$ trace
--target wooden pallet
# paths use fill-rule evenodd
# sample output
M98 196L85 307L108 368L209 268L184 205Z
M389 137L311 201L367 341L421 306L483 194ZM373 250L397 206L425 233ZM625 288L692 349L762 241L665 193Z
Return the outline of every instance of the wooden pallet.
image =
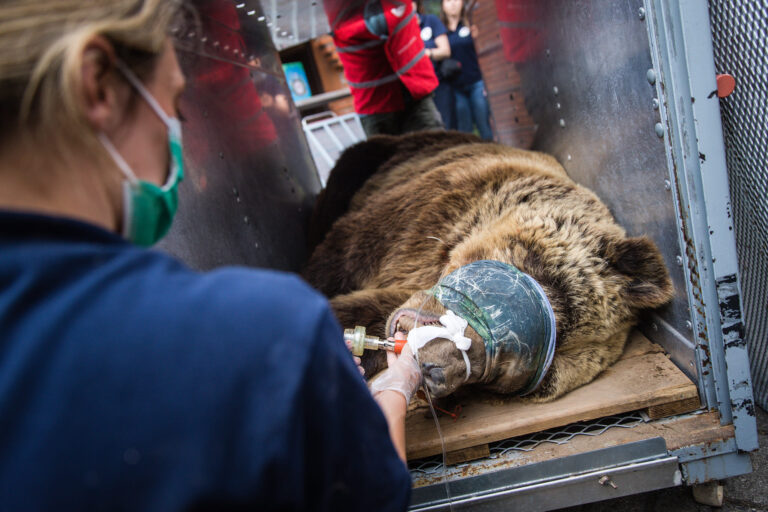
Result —
M439 418L449 462L456 463L482 457L488 454L488 443L569 424L642 409L653 419L692 411L700 407L697 386L669 360L661 347L652 343L639 332L633 332L621 359L592 382L552 402L542 404L530 403L518 398L501 398L489 395L460 396L461 413L455 419L445 414ZM432 417L428 410L418 409L410 411L406 423L407 457L413 459L442 453L441 443Z

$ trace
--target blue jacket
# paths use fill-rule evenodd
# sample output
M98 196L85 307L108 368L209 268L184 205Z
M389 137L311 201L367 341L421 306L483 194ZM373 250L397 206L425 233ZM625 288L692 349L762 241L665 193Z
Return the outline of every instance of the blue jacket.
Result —
M158 252L137 248L110 232L72 220L0 211L0 510L119 510L168 511L184 509L333 510L404 510L410 497L410 476L390 443L385 419L370 395L349 354L326 300L293 275L232 267L201 274Z

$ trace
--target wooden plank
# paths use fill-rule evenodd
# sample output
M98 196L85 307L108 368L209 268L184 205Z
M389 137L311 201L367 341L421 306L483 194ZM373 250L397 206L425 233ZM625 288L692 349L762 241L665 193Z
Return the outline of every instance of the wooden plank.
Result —
M461 416L456 420L445 416L439 419L447 451L453 451L573 423L676 402L692 404L691 400L698 399L698 392L695 385L671 362L659 347L652 344L639 333L634 333L621 359L590 384L577 389L555 401L543 404L531 403L519 398L508 398L475 393L472 397L459 397L462 408ZM432 417L421 410L409 413L406 424L407 458L418 458L441 453L441 446Z
M445 460L447 465L452 465L487 457L490 455L489 446L488 444L483 444L455 451L447 452Z
M677 401L648 407L645 411L650 419L657 419L685 413L699 409L701 405L698 396Z

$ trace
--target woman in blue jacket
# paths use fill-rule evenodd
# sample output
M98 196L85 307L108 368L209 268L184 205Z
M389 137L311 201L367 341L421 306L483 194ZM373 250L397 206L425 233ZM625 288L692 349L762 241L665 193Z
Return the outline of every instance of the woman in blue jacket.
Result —
M177 106L185 82L167 29L181 8L176 0L59 0L52 2L14 0L0 4L0 366L0 507L4 510L127 510L160 511L197 509L330 510L405 510L409 502L410 478L404 462L404 420L407 402L421 379L417 365L409 354L392 361L384 383L369 391L343 341L342 334L326 300L294 276L279 272L230 267L200 274L161 252L144 249L164 236L174 216L183 166Z
M473 123L483 140L493 140L493 135L490 125L490 110L473 38L466 14L466 7L463 0L442 0L442 6L441 17L448 31L448 36L451 52L451 58L461 62L461 72L451 82L454 93L456 124L457 130L465 132L473 132Z

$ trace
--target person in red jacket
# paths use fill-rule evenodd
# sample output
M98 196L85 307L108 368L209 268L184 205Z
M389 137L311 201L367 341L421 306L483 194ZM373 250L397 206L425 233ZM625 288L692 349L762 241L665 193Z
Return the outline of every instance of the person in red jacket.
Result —
M324 5L336 47L343 64L345 76L352 92L356 112L360 115L362 123L367 135L380 134L397 134L426 129L443 129L443 123L433 101L433 92L439 84L421 39L418 18L410 1L396 0L357 1L353 2L327 0Z

